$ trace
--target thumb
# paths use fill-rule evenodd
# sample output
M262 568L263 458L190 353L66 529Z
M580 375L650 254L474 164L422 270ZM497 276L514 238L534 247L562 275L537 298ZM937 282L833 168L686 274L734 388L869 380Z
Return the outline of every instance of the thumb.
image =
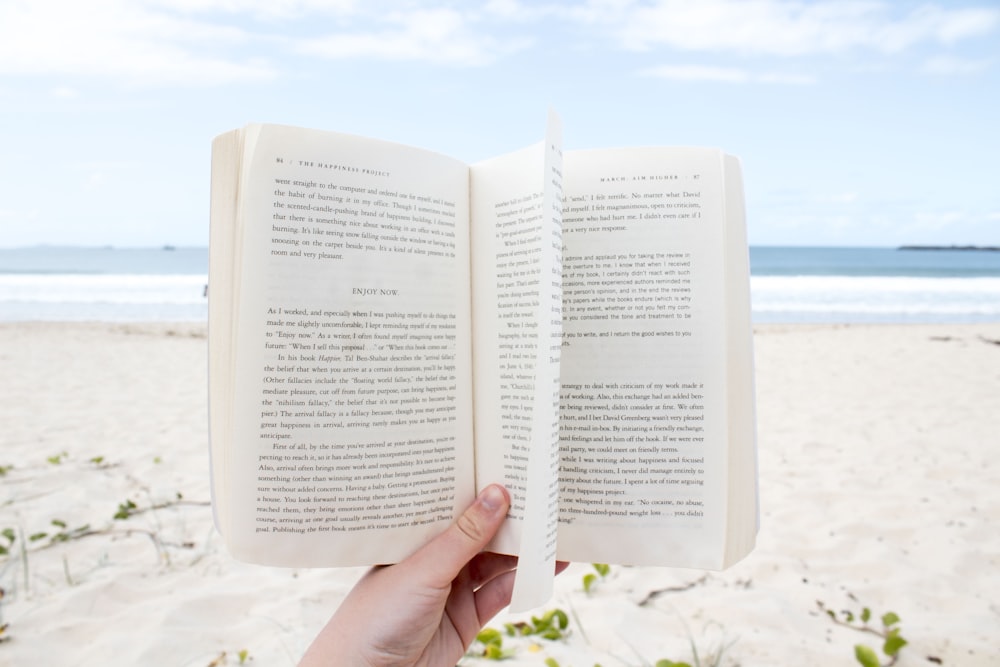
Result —
M482 490L474 502L442 533L426 544L411 557L417 561L427 576L429 584L442 587L449 585L463 567L488 544L503 523L510 505L510 499L506 490L500 485L492 484Z

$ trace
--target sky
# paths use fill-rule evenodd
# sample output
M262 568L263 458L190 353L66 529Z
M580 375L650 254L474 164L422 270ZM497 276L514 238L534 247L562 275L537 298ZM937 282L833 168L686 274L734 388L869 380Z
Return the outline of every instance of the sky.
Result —
M892 246L903 244L1000 244L1000 1L613 0L566 1L488 0L483 2L344 0L0 0L0 248L45 244L130 247L207 246L210 148L213 136L252 122L270 122L365 135L437 151L473 163L540 141L549 108L561 115L565 149L647 145L716 146L742 158L751 245Z

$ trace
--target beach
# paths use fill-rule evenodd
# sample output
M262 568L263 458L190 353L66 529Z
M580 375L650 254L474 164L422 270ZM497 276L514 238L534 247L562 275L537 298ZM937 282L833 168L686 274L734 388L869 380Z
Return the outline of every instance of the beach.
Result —
M563 667L643 665L665 658L693 663L692 646L705 666L721 647L721 665L852 665L855 644L881 645L877 637L834 623L822 609L862 611L898 613L905 646L896 665L1000 666L1000 324L758 325L755 330L761 531L753 554L724 573L615 566L586 593L581 580L593 567L577 563L557 579L555 596L539 612L559 607L570 618L566 639L505 638L509 665L542 665L550 657ZM9 552L0 558L1 665L226 665L245 664L292 666L363 570L290 570L244 565L230 558L214 529L209 492L205 326L198 323L0 323L0 424L0 544ZM501 615L491 627L529 618ZM492 664L469 656L462 664Z

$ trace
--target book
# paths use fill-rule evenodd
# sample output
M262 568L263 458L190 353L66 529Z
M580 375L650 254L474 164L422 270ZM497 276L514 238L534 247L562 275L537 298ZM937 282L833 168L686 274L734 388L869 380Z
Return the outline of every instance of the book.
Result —
M234 557L272 566L331 567L396 563L446 527L488 483L501 482L513 496L509 516L489 549L520 556L512 608L531 608L549 599L554 560L722 569L752 550L758 523L752 344L743 188L740 161L715 148L655 147L563 151L560 120L551 113L542 142L472 165L437 153L372 138L276 125L252 125L220 135L213 141L209 289L209 382L211 473L215 522Z

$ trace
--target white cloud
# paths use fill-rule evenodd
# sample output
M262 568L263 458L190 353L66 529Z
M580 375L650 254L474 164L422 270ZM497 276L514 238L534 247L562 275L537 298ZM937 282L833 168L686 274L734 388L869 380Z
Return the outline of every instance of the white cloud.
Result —
M946 211L919 211L914 214L914 223L913 227L918 230L926 230L937 231L941 230L968 222L969 216L965 211L953 210Z
M992 65L992 61L988 60L978 60L966 59L953 56L940 56L928 59L924 64L923 68L923 72L934 75L951 76L957 76L977 74L987 69Z
M108 181L107 175L102 172L93 172L88 177L86 183L86 189L101 189Z
M808 85L817 82L813 77L802 75L772 72L756 72L740 68L699 65L664 65L640 70L639 75L678 81L700 82L733 83L737 84L754 83L796 85Z
M463 65L479 65L491 62L501 54L524 47L526 42L522 40L501 41L474 29L475 20L453 9L434 9L392 13L386 17L384 24L366 29L333 33L323 37L301 42L298 48L301 52L334 59L368 57L390 60L422 61Z
M783 0L703 0L696 2L681 0L658 0L652 3L624 2L605 2L593 0L586 10L575 13L576 19L597 25L612 25L624 47L637 50L665 47L693 51L728 51L742 54L796 56L815 54L838 54L858 49L892 53L926 42L949 45L966 38L990 34L1000 23L1000 8L947 8L924 5L897 17L892 4L880 2L790 2Z
M527 23L551 17L558 19L567 15L567 11L559 6L540 3L523 3L519 0L487 0L482 8L482 14L487 17L495 18L514 23Z
M465 65L484 65L568 29L583 43L611 39L618 47L638 51L676 50L737 55L839 55L854 51L895 53L921 45L952 47L966 39L995 33L1000 25L1000 7L955 8L939 3L904 9L892 3L862 0L805 2L778 0L591 0L582 4L558 1L533 3L526 0L481 0L475 4L436 0L150 0L3 0L0 4L0 75L100 77L147 85L201 85L276 79L282 58L302 54L336 59L367 58ZM649 70L645 74L678 79L794 84L814 83L810 77L780 73L752 73L741 69L673 65ZM928 60L927 72L969 72L984 64L953 57Z
M275 59L300 53L330 58L370 58L470 65L489 63L501 55L527 46L529 39L496 36L503 23L533 21L550 11L525 8L515 0L491 0L479 8L458 10L438 4L436 0L395 5L357 0L131 0L9 0L0 5L0 74L103 77L150 85L175 84L201 85L274 79L278 68L266 60L237 53L265 53Z
M860 198L859 193L851 191L849 192L833 193L819 198L819 202L825 204L853 204L858 202Z
M6 209L0 210L0 222L10 222L17 223L6 226L4 230L4 236L1 247L13 247L20 244L18 237L20 233L26 233L30 235L32 225L28 223L33 223L41 218L40 211L36 208L31 209Z
M98 0L82 3L71 0L13 0L0 7L0 75L73 75L110 77L141 84L175 83L205 85L231 81L268 79L274 75L273 68L258 62L237 62L211 53L212 49L247 42L248 36L239 29L196 20L162 11L150 6L121 0Z
M73 100L78 98L80 94L77 89L67 86L59 86L51 90L50 94L53 98L61 100Z
M750 79L750 73L743 69L696 65L665 65L642 70L641 75L681 81L703 81L733 83L747 83Z
M297 16L314 13L322 13L339 14L353 12L361 3L357 0L150 0L147 4L193 13L208 12L247 13L262 16Z
M99 191L120 182L123 176L134 172L138 167L137 163L126 161L84 161L70 164L74 177L69 180L83 191Z

